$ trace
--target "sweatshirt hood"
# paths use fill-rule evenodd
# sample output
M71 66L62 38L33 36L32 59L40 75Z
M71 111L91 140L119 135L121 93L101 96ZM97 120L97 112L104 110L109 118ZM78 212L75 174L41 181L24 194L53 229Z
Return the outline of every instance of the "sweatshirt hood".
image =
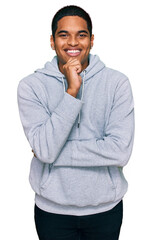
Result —
M100 59L97 55L95 55L89 54L89 64L86 69L83 70L80 74L80 75L82 78L82 88L81 101L83 100L84 90L84 86L85 82L92 78L95 75L100 71L102 71L105 66L105 65ZM63 90L65 94L65 84L68 85L65 77L64 74L61 73L58 66L58 61L57 56L54 56L54 57L50 63L48 60L44 66L44 68L40 69L38 69L34 72L38 72L48 76L56 78L56 80L60 81L63 85ZM80 113L79 111L78 128L80 124Z
M89 80L91 78L97 73L102 70L105 66L105 65L100 59L97 55L95 55L89 54L89 64L85 70L83 70L80 74L82 78L83 76L83 72L85 71L85 81ZM65 78L65 77L60 71L58 67L58 61L57 56L54 56L54 57L50 63L48 60L44 66L44 68L38 69L34 72L39 72L44 74L47 75L54 77L58 80L62 82L62 78L66 79Z

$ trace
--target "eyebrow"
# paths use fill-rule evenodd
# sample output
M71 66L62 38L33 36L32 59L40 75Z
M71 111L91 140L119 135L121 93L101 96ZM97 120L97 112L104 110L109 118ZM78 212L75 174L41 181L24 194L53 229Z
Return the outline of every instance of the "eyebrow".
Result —
M64 30L59 31L57 34L66 33L68 33L68 31ZM81 30L77 32L80 33L84 33L88 34L89 33L85 30Z

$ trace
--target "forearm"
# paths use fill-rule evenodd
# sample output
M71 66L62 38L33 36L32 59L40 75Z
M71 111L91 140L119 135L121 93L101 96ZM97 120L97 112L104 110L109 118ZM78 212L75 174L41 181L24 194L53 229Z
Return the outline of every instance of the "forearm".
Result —
M48 114L45 109L45 108L38 100L30 87L23 82L18 89L18 102L20 115L25 134L30 144L30 145L38 159L44 162L48 163L52 163L55 161L67 140L71 130L74 124L80 110L82 106L83 102L73 97L67 93L64 94L63 98L58 105L51 114Z
M112 139L108 138L102 139L93 139L82 141L68 141L63 148L59 156L55 162L54 163L55 166L63 166L82 167L86 167L107 166L115 166L122 167L126 165L130 157L132 150L134 136L132 132L132 134L129 140L129 145L118 142L117 143ZM72 149L71 151L69 150Z

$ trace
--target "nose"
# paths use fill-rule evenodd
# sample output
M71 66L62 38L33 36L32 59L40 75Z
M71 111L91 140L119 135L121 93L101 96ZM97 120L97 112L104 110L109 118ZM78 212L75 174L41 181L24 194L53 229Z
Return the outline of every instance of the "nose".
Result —
M68 39L68 43L67 41L68 45L74 46L77 46L78 45L78 41L76 37L74 36L70 36Z

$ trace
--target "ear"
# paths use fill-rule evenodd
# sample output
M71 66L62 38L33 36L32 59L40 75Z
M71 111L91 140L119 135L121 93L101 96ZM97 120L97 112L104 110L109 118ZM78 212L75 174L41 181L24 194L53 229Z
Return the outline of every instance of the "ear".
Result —
M51 35L50 38L50 43L52 50L55 50L55 45L53 37L53 35Z
M94 34L92 34L91 39L91 49L93 47L94 43Z

